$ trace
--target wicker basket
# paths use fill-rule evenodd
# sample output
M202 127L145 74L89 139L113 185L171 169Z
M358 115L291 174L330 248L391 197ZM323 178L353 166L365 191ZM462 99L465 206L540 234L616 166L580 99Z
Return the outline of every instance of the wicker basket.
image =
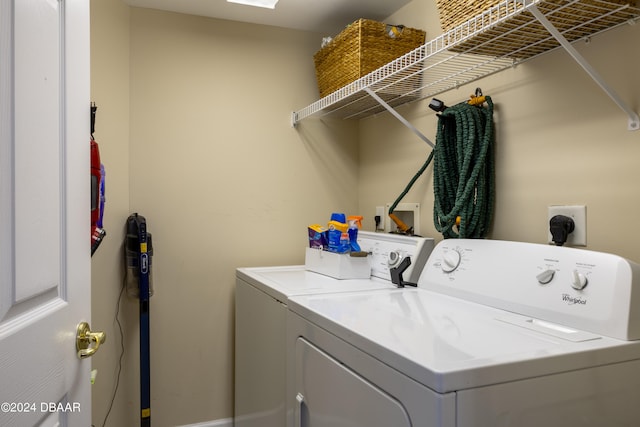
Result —
M424 44L426 35L425 31L399 26L393 26L367 19L360 19L347 27L327 45L314 55L314 59L318 86L321 97L325 96L390 62L408 52Z
M448 31L495 6L505 0L437 0L437 5L439 12L441 26L444 32ZM606 0L610 3L635 5L635 0ZM596 7L602 8L597 4L603 2L597 1L584 0L580 3L584 3L587 8L591 2ZM515 3L509 1L509 7L513 8ZM520 2L517 7L521 7Z

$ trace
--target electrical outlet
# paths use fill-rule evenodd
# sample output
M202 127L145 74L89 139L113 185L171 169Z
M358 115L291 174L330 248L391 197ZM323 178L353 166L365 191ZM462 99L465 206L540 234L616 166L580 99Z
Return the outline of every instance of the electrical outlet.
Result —
M549 230L549 222L552 217L558 215L563 215L571 218L574 222L575 228L573 232L568 235L565 245L570 246L587 246L586 233L586 206L582 205L575 206L548 206L548 219L546 224L548 235L548 242L553 243L551 232Z
M385 207L383 206L376 206L376 211L375 216L379 218L380 220L379 224L376 225L376 230L374 231L384 231L385 223Z

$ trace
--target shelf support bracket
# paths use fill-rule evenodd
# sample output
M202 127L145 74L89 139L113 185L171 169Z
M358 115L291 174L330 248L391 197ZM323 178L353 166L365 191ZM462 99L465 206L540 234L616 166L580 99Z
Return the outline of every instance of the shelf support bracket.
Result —
M435 145L423 134L401 115L392 107L387 103L372 90L368 86L363 89L374 99L382 106L387 110L395 117L404 125L426 143L434 149Z
M605 92L628 116L628 130L640 130L640 118L636 112L631 109L591 66L586 60L561 33L546 17L536 6L532 4L527 8L534 16L559 43Z

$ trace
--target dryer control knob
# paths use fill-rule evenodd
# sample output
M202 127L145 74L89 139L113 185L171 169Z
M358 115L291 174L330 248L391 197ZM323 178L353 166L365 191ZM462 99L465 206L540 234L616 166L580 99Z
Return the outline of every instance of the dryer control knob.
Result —
M392 268L396 267L400 264L403 259L403 257L401 253L397 250L392 250L394 251L390 251L388 257L387 262L389 267Z
M454 250L452 250L445 253L443 257L443 261L441 264L441 268L443 271L448 273L453 271L460 265L461 256L459 252Z
M556 270L548 269L536 275L536 278L540 284L548 284L553 278Z
M576 270L573 270L572 275L572 280L571 285L574 289L578 290L582 290L583 289L587 286L588 282L587 278L584 274L580 273Z

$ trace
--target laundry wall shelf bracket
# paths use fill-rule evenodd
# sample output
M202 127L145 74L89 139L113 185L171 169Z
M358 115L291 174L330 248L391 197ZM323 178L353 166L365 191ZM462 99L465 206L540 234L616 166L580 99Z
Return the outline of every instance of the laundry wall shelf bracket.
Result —
M295 126L307 117L328 115L344 119L357 119L388 111L400 119L393 109L400 105L431 97L499 72L557 48L564 48L606 93L627 115L629 130L640 130L640 118L572 46L573 42L586 39L599 33L624 24L634 23L640 18L640 9L608 0L504 0L495 6L367 75L320 99L307 107L292 113L291 124Z
M587 73L614 102L622 110L628 115L628 130L640 130L640 118L637 113L630 108L622 99L613 88L609 86L606 82L600 75L589 63L573 46L554 25L550 22L544 14L534 4L528 7L532 14L560 44L567 52Z
M392 107L388 104L374 92L374 91L367 87L363 89L382 106L401 122L401 123L415 134L426 143L433 148L435 148L434 143L430 140L401 115Z

